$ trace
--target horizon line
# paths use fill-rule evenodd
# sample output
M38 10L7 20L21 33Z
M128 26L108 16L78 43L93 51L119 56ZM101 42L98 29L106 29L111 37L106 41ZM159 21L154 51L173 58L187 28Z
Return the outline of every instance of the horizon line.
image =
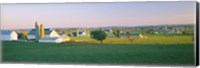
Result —
M131 26L109 26L95 27L77 27L79 26L75 27L45 27L48 28L58 29L61 28L89 28L87 29L92 28L100 28L104 27L102 28L109 27L136 27L149 26L158 26L171 25L195 25L196 23L192 24L165 24L151 25L145 25ZM33 28L17 28L15 29L0 29L3 30L17 30L30 29L35 29Z

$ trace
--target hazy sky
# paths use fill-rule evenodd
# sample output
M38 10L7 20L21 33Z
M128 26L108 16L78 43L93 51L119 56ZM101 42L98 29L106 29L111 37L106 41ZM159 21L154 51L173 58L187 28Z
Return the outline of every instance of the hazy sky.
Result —
M5 4L1 5L1 28L4 29L19 29L30 28L34 28L35 21L37 21L40 23L45 25L45 27L50 27L54 28L59 27L63 27L67 28L74 27L93 27L114 26L135 26L150 25L171 24L191 24L195 23L195 2L133 2L131 3L77 3L55 4Z

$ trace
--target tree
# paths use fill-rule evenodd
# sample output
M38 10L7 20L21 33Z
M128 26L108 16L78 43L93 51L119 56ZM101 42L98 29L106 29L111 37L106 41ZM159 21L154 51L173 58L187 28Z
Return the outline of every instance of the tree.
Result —
M106 38L106 33L102 30L94 30L96 31L92 31L91 34L91 38L93 38L99 41L100 41L101 44L103 44L103 40L107 39Z
M71 37L71 34L69 32L68 36Z
M29 34L25 32L21 32L23 33L18 33L18 39L23 40L28 40L27 35Z
M184 35L185 35L189 34L185 31L182 31L183 36Z
M127 34L131 34L128 30L126 33Z
M116 37L120 37L120 32L122 32L118 29L116 29L113 33Z
M119 37L120 37L120 32L122 31L118 30L116 32L116 36Z

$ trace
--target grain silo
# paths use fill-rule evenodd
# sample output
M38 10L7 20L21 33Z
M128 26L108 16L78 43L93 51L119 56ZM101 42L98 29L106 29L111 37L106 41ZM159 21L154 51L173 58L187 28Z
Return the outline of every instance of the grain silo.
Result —
M40 37L40 27L38 22L36 20L35 27L35 39L37 42Z
M44 25L42 23L40 26L40 38L44 38L45 34Z

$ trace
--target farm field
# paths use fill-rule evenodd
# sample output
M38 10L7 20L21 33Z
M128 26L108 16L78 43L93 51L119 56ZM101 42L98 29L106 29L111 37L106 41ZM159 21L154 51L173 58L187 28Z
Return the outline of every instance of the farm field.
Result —
M191 35L143 35L149 37L147 38L137 38L132 42L127 38L116 38L118 37L110 38L106 38L104 41L104 43L109 44L190 44L194 43L193 38L193 36ZM84 41L90 43L98 43L100 42L96 40L89 37L71 37L72 40Z
M17 63L55 63L82 64L109 64L140 65L190 65L194 65L194 49L193 44L141 44L97 44L81 43L83 44L77 43L65 43L61 44L49 43L45 43L25 42L3 41L2 44L2 50L3 54L2 58L2 62L8 63L8 62L12 63L16 62Z

